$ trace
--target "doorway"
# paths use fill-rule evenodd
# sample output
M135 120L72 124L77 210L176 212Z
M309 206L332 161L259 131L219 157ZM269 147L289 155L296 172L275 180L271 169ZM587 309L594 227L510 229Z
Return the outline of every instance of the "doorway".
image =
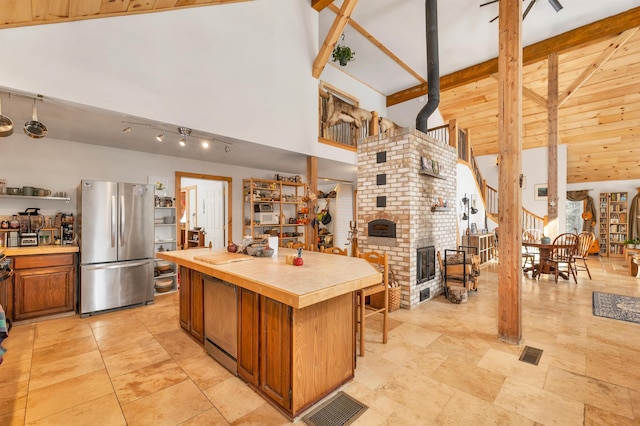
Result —
M178 246L184 249L186 231L198 226L204 233L204 247L223 248L229 243L232 234L231 195L232 178L228 177L182 172L176 172L175 183L178 202L177 206L179 219L178 224Z

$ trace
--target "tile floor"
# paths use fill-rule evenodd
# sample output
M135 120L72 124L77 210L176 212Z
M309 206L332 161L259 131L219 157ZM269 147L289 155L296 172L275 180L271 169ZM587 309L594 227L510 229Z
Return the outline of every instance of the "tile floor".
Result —
M478 293L471 293L467 305L448 304L441 296L410 311L401 309L392 313L388 345L378 344L375 330L367 334L367 355L359 359L355 379L343 388L347 393L371 407L356 421L356 425L640 425L640 325L592 316L591 295L593 290L640 296L640 280L630 277L622 260L592 258L589 262L595 279L591 280L581 271L578 284L544 278L539 282L523 277L522 293L523 341L518 347L498 342L496 322L497 277L495 263L483 266ZM4 345L9 349L0 368L0 425L282 425L290 423L251 389L208 357L200 346L179 329L176 293L158 296L154 305L104 314L84 319L74 316L15 326ZM545 350L537 367L517 360L525 344Z

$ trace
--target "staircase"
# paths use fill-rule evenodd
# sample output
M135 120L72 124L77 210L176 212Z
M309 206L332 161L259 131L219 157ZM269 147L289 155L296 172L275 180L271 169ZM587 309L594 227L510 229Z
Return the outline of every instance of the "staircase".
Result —
M483 178L480 170L473 154L473 149L470 144L467 132L463 129L458 128L456 120L452 120L447 124L427 130L427 134L435 139L443 141L453 147L457 149L458 157L458 163L468 166L474 177L478 191L481 196L484 207L487 214L487 218L498 224L498 193L496 189L488 185ZM543 231L547 221L547 217L542 217L537 215L523 207L522 210L522 229L538 229Z

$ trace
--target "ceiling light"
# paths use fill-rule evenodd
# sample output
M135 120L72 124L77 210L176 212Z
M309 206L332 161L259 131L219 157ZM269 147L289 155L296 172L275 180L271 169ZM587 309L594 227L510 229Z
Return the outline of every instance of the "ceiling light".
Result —
M226 145L225 147L225 151L226 153L230 153L231 151L231 150L230 146Z
M190 128L182 127L178 127L178 131L182 136L180 140L179 141L180 146L184 147L187 143L186 138L190 135L192 130Z
M161 133L156 136L156 140L159 142L162 142L164 138L164 131L161 132Z
M186 146L186 137L183 136L179 141L180 146Z
M204 148L208 148L209 146L209 141L205 140L203 141L202 142L202 147Z
M563 7L558 0L549 0L549 2L555 10L556 12L560 12L559 11L564 8Z
M132 128L128 126L128 127L125 128L121 131L127 135L128 135L132 132Z

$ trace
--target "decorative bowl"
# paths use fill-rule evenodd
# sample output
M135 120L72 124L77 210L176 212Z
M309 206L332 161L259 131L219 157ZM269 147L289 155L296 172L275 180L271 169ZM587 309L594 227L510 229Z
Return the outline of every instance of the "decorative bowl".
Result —
M264 249L263 252L262 257L272 257L274 253L274 249L268 248L270 249Z

